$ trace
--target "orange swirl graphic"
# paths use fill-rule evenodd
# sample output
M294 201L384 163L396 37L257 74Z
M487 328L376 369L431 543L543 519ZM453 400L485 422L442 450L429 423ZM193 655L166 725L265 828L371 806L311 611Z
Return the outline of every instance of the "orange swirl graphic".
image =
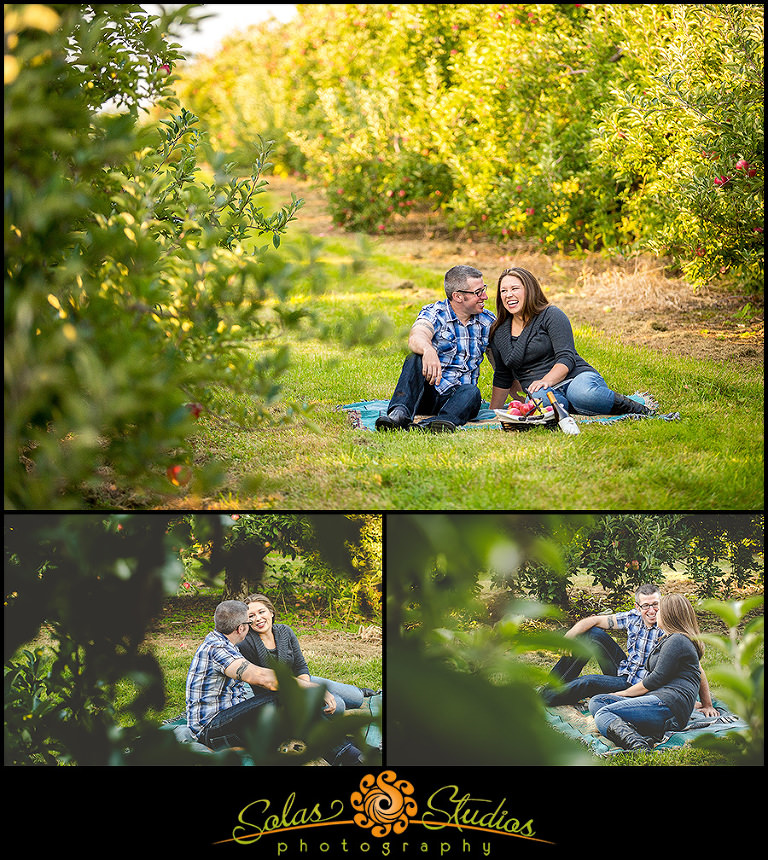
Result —
M353 818L354 823L363 828L370 828L372 836L383 837L392 832L399 834L403 833L409 824L409 817L417 813L417 804L411 796L414 790L412 784L404 780L398 780L393 770L382 771L376 778L370 774L363 777L360 784L360 791L351 793L350 800L351 806L359 812Z

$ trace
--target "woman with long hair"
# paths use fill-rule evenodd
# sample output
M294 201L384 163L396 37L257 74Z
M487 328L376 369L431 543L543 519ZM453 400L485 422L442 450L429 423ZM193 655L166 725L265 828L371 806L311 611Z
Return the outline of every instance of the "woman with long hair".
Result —
M276 622L277 612L272 601L265 594L251 594L244 600L248 607L248 619L250 629L238 647L243 656L256 666L272 669L277 662L288 664L298 684L305 686L322 686L324 690L324 716L329 719L341 717L347 708L361 708L365 698L376 695L376 691L311 675L295 633L290 626ZM361 765L365 762L361 751L351 743L344 743L336 752L332 765Z
M294 675L302 684L323 685L326 689L326 713L339 716L348 708L361 708L364 698L375 695L376 691L311 675L294 630L286 624L276 623L277 612L272 601L265 594L251 594L244 600L248 604L250 629L245 639L238 647L245 657L255 665L270 668L274 661L288 664Z
M699 662L705 651L694 608L685 596L678 594L668 594L661 598L656 622L664 634L649 656L646 665L647 673L641 681L620 692L595 696L589 701L589 709L601 734L622 748L635 751L650 749L666 732L684 730L695 708L700 691L702 674Z
M502 409L510 393L524 392L547 405L546 394L550 390L567 411L585 415L614 414L653 414L650 408L610 389L601 374L576 352L571 324L566 314L548 301L535 275L523 268L513 267L503 271L499 277L496 299L496 319L489 332L489 347L493 359L494 373L490 409Z

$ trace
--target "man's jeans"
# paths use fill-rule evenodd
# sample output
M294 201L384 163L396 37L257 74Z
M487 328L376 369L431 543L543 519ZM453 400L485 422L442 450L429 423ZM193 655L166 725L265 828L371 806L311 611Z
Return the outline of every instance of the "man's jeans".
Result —
M602 674L579 676L588 660L582 657L566 656L562 657L551 671L550 676L563 682L567 686L556 688L548 687L541 692L547 706L574 704L582 699L603 693L612 693L627 689L630 685L626 676L617 675L619 665L626 657L625 653L612 637L599 627L593 627L584 635L597 649L597 658Z
M275 692L257 690L250 698L227 709L219 711L206 726L200 739L203 744L214 750L244 745L244 735L248 728L255 724L257 711L266 704L279 702ZM364 697L361 690L357 687L316 677L311 677L312 682L325 685L336 699L336 709L333 715L329 717L323 714L323 718L333 718L342 716L346 707L358 708L362 706ZM344 742L324 755L331 765L337 757L351 746L348 742Z
M482 401L480 392L477 386L470 384L461 384L453 387L443 394L439 393L434 386L427 382L423 375L422 356L412 353L405 361L392 398L389 403L388 412L397 406L404 407L412 419L418 414L433 416L419 423L427 425L435 420L447 420L457 426L463 425L478 415Z
M618 717L631 725L642 735L659 739L669 730L677 728L676 722L670 709L654 693L636 697L622 697L606 694L594 696L590 701L589 709L595 720L596 728L605 736L607 727Z
M244 742L243 737L249 727L254 725L256 720L256 713L260 708L269 703L277 704L278 698L276 693L270 691L254 692L253 696L229 708L220 711L209 721L200 737L201 742L212 749L219 749L227 747L242 746Z

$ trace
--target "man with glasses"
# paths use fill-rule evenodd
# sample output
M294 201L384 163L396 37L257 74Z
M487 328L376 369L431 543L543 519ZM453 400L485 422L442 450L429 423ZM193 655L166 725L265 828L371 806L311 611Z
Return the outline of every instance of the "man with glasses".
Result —
M593 645L602 674L579 675L589 659L583 657L563 656L551 671L550 676L556 683L541 690L544 701L549 706L572 704L595 695L623 691L639 681L645 676L647 659L663 634L656 621L661 593L656 584L643 584L635 592L635 608L629 611L605 615L593 615L580 620L564 634L567 638L584 637ZM701 675L700 706L705 716L714 716L718 713L713 706L707 680L702 669ZM627 631L626 654L607 631L614 629Z
M267 703L278 704L277 677L273 670L255 665L246 659L237 647L246 637L249 630L248 607L243 601L227 600L218 604L214 613L214 630L209 632L193 657L186 681L187 724L199 742L212 749L243 746L248 727L254 725L257 711ZM331 751L324 757L333 765L363 765L362 753L350 743L345 742Z
M450 432L477 416L482 400L478 386L479 368L488 347L488 335L495 316L483 308L488 296L482 273L475 268L465 265L453 267L444 277L445 299L423 307L411 329L408 342L411 354L405 361L386 413L379 416L376 422L376 430L427 430L433 432ZM429 416L418 423L413 422L417 414Z

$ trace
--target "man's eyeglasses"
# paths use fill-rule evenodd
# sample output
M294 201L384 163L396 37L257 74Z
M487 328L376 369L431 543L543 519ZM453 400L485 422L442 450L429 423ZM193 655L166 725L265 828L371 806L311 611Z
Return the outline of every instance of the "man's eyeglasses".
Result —
M659 606L659 602L654 602L647 604L637 604L637 605L641 611L647 611L651 609L658 610Z
M473 294L477 297L483 296L482 295L487 293L487 285L484 285L483 287L476 290L460 290L458 289L453 292L458 292L462 293Z

